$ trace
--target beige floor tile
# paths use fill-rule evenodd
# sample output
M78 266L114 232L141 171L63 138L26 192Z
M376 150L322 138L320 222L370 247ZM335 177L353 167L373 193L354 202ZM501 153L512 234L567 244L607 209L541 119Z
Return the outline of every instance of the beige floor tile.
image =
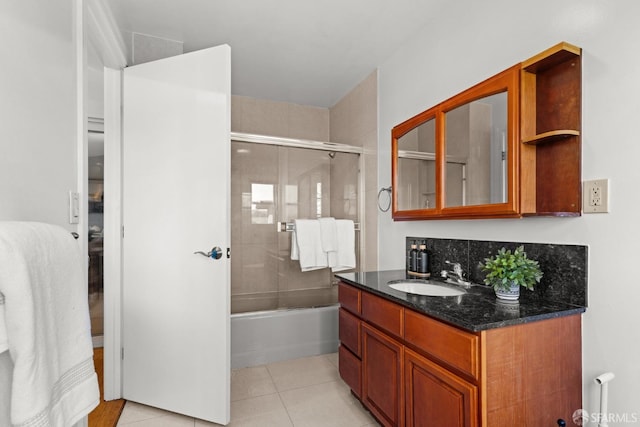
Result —
M123 426L132 427L193 427L195 422L194 418L166 411L156 408L139 404L134 402L127 402L117 425L119 427Z
M337 370L338 366L338 353L329 353L331 354L326 354L325 356L336 368Z
M371 416L351 394L347 386L341 381L335 381L282 392L280 394L288 413L295 427L354 427L375 424L375 420Z
M311 385L335 381L339 380L339 376L335 366L323 355L298 359L270 364L267 367L279 392L294 389Z
M231 403L231 422L228 426L235 427L293 427L286 410L278 394L276 393L268 395L236 401ZM215 424L207 423L196 419L195 427L215 426Z
M153 407L140 404L135 402L127 401L120 417L117 426L121 426L161 417L165 416L172 413Z
M379 426L373 418L351 394L348 387L340 380L337 371L338 357L337 353L329 354L275 363L265 366L252 367L232 371L231 380L231 426L288 427L374 427ZM118 423L118 427L213 427L218 425L132 402L127 402Z
M234 370L231 373L231 401L235 401L255 397L276 393L277 391L274 383L265 365Z

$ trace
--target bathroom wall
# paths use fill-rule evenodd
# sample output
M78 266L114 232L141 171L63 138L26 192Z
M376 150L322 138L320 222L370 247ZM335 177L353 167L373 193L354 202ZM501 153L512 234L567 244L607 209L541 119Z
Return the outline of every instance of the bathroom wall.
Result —
M393 222L390 213L379 214L379 269L403 268L405 236L426 236L446 238L589 245L589 306L583 317L583 361L584 407L589 413L599 410L599 389L593 379L602 372L613 371L617 376L609 385L609 410L616 414L640 417L640 370L636 359L640 349L640 342L632 330L640 321L637 305L640 295L633 268L637 263L636 237L640 235L640 202L637 197L637 163L640 156L636 125L640 112L638 97L640 90L640 57L634 55L640 35L637 18L640 14L640 3L634 0L603 1L568 0L563 2L546 0L530 3L496 0L492 2L460 1L442 4L430 22L390 58L379 66L379 124L378 128L379 168L379 186L390 186L390 131L393 126L429 107L561 41L567 41L583 48L583 129L582 179L610 178L610 213L584 215L578 218L530 218L520 219Z
M231 131L273 136L321 141L329 141L329 110L325 108L259 99L243 96L233 95L231 103Z
M330 109L330 141L363 147L363 169L361 173L363 177L364 208L362 222L362 231L366 243L362 249L363 271L377 270L377 244L378 240L377 229L377 194L378 190L377 179L377 141L378 99L377 90L378 78L377 71L374 71Z
M0 56L3 62L0 71L0 184L0 220L22 220L41 221L60 225L74 231L77 226L68 224L68 190L77 190L77 145L76 62L74 38L74 2L67 0L52 2L25 0L18 2L0 2L0 35L5 42L0 47Z
M154 36L150 35L127 31L121 31L127 52L127 64L131 65L135 65L160 59L178 55L183 53L183 42Z
M96 51L95 47L89 42L87 45L87 89L88 93L87 100L87 114L89 118L99 118L104 119L104 66L101 59Z

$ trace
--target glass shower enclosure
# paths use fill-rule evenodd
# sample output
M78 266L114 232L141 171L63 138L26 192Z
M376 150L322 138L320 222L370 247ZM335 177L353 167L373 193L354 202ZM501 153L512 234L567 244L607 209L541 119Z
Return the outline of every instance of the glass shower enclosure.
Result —
M313 219L323 217L352 220L359 224L360 214L360 155L356 152L345 152L325 146L308 148L277 144L266 144L233 140L231 150L231 241L233 255L231 259L231 313L240 313L281 309L318 307L337 303L337 283L330 268L301 273L299 262L290 260L291 232L279 232L281 222L291 223L296 219ZM356 269L359 269L359 232L356 230Z

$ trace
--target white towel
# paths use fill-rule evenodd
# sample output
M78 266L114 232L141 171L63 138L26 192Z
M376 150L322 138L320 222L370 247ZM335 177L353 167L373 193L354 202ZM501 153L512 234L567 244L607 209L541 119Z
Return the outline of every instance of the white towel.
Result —
M320 229L320 234L322 249L325 253L327 257L327 266L333 268L337 264L337 252L338 250L336 221L333 217L318 218Z
M0 318L0 343L6 340L14 366L11 388L11 424L23 427L64 427L73 425L99 404L99 389L94 367L86 286L83 279L84 263L80 248L69 232L60 227L39 223L17 222L0 222L0 291L4 296L4 317Z
M328 267L326 254L322 248L320 232L320 225L318 220L304 220L294 219L295 229L292 233L291 250L291 260L299 260L302 271L311 271Z
M355 244L355 228L353 220L342 220L336 220L337 240L337 249L336 262L332 269L333 272L337 272L352 269L356 267Z

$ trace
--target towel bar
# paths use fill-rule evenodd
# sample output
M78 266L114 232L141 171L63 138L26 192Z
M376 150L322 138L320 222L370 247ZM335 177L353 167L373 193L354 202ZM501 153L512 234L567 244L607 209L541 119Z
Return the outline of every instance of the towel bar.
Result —
M276 222L277 230L277 232L283 232L294 231L295 229L295 224L293 223L282 222L278 221L280 222ZM355 222L354 225L354 230L356 231L360 231L360 223Z

